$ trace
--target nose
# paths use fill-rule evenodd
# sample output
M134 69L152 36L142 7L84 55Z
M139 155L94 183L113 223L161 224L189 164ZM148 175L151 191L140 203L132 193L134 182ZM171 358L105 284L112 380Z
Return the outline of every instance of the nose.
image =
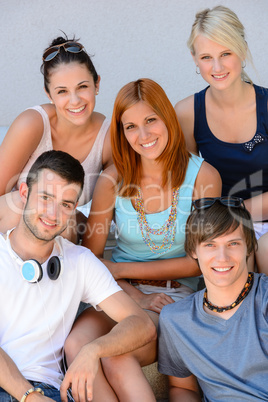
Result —
M76 92L72 92L70 95L70 103L71 105L75 105L79 104L80 100L79 94Z
M220 59L214 59L213 62L213 70L216 72L221 72L222 70L222 64Z
M58 215L58 207L56 203L57 202L50 202L47 204L46 213L48 218L53 221L57 221Z
M225 262L229 260L229 256L228 251L226 248L226 247L223 246L218 248L216 257L218 261L225 261Z
M146 127L142 126L141 128L140 126L140 133L139 135L140 139L144 140L148 138L150 135L149 129Z

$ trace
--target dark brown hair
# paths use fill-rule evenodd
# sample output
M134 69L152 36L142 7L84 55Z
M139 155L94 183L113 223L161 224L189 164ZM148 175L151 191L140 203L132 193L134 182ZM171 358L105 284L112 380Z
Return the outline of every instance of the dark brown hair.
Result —
M79 196L81 195L83 189L84 183L84 177L85 175L84 170L80 162L69 154L62 151L51 150L43 153L39 156L33 164L27 176L26 183L29 189L29 194L30 194L32 187L38 180L39 174L42 170L47 169L54 171L58 175L69 183L74 183L79 185L81 189Z
M90 57L84 49L78 53L73 53L67 52L61 47L59 53L51 60L46 62L44 61L41 66L40 69L44 77L44 86L47 92L50 93L49 90L50 75L54 68L58 67L61 64L68 64L72 62L76 62L85 65L92 76L95 86L98 81L98 75L96 70L92 62ZM53 40L50 45L46 48L44 52L51 47L59 45L68 42L78 42L78 40L74 37L71 39L66 36L64 37L58 37Z
M234 208L229 207L222 205L219 201L215 201L215 203L209 208L198 210L194 210L189 216L187 220L186 227L185 250L191 257L196 250L196 247L201 243L214 239L227 233L231 233L237 229L241 225L242 230L246 241L248 256L257 248L257 241L255 235L253 224L250 214L243 206Z

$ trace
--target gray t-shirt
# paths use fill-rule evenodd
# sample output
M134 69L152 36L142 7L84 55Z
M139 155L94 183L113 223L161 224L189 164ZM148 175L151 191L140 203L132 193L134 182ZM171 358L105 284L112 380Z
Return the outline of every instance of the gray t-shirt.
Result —
M268 277L263 274L254 274L254 284L249 294L232 317L227 320L206 313L203 308L203 290L187 297L175 303L164 307L160 315L159 328L159 349L158 368L161 373L181 378L187 377L194 373L204 394L204 401L241 402L268 401L268 313L267 309L268 287Z

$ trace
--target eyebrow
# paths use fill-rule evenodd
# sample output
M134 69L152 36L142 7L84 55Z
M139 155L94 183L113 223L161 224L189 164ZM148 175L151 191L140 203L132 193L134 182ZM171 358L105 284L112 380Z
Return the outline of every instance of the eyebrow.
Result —
M75 86L78 86L84 83L89 83L89 80L85 80L80 82ZM63 89L67 87L65 86L58 86L54 88L54 90L59 89Z
M50 197L55 198L55 195L48 192L44 190L43 191L39 191L38 194L41 195L45 195ZM74 205L77 203L71 200L65 199L62 200L60 201L63 202L68 203Z
M84 80L80 82L76 85L80 85L86 82L89 83L89 80Z
M231 49L226 49L222 51L218 54L222 54L228 52L232 52ZM201 57L206 55L210 55L212 53L208 52L204 52L206 53L202 53L197 56Z
M227 240L227 242L240 241L244 240L243 239L242 237L237 237L239 238L233 238L229 240ZM214 242L215 243L217 238L219 237L215 238L210 240L209 239L201 243L210 243Z
M149 118L153 116L158 116L156 115L158 114L155 113L151 114L145 117L144 120L145 121ZM130 124L134 124L131 122L126 122L128 123L124 123L123 126Z

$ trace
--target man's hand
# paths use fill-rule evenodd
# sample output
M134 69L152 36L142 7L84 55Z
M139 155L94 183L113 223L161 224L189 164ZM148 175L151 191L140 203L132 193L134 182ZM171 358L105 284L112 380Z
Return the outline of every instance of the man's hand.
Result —
M93 385L94 381L98 368L99 363L99 359L96 355L92 349L95 348L90 344L86 344L81 350L73 362L70 366L66 373L60 389L61 398L63 402L67 402L67 392L68 388L72 388L72 395L75 401L84 402L93 400Z
M61 385L61 398L63 402L67 402L67 389L71 387L73 396L76 402L82 402L91 401L93 398L93 383L96 376L99 365L99 358L115 356L130 352L156 339L156 330L154 324L147 314L136 304L132 298L122 291L118 291L99 303L99 307L112 319L118 323L108 333L96 339L83 347L69 368Z

